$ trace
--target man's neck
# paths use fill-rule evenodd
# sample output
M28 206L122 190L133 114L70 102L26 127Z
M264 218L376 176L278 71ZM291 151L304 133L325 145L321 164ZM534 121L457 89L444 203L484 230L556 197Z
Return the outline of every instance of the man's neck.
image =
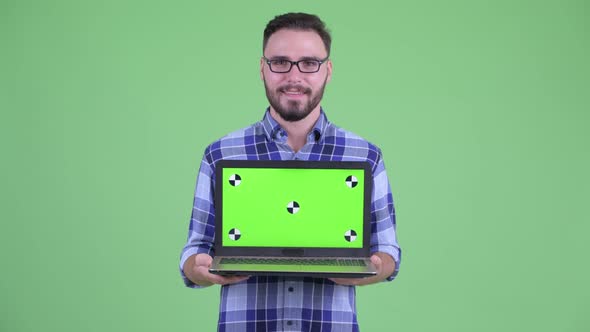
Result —
M299 151L307 142L307 137L317 121L320 115L320 108L319 106L311 112L308 116L301 120L292 122L286 121L280 117L280 116L274 109L270 108L270 114L277 123L286 131L288 136L287 143L295 152Z

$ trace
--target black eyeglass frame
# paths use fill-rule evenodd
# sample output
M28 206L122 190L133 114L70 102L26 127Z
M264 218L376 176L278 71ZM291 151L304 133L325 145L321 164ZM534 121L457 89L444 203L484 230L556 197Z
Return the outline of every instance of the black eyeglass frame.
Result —
M287 73L291 71L293 67L293 65L296 65L298 69L301 73L315 73L319 71L321 67L322 64L326 62L329 58L329 56L321 60L311 59L305 59L297 61L292 61L285 59L277 59L273 60L269 59L264 56L261 58L263 58L269 67L270 71L274 73ZM319 63L316 71L308 72L310 71L302 71L299 65L300 62L304 62L306 61L315 61ZM290 63L290 68L286 71L277 71L273 70L271 65L271 61L285 61Z

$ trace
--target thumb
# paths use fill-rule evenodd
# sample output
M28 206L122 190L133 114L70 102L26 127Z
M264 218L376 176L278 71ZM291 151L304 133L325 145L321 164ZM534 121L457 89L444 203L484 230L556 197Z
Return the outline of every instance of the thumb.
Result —
M195 258L195 264L198 266L202 266L209 267L212 263L212 257L206 254L197 254Z
M372 255L371 258L370 257L372 263L376 266L378 270L381 270L382 262L381 258L376 255Z

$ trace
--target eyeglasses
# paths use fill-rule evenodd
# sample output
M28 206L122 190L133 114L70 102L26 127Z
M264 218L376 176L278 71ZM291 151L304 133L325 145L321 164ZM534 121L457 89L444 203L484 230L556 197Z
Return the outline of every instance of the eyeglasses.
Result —
M275 59L271 60L263 56L263 58L268 65L271 72L278 73L286 73L291 71L293 65L296 65L301 73L314 73L319 71L321 64L325 62L328 58L320 60L311 59L307 59L296 61L292 61L284 59Z

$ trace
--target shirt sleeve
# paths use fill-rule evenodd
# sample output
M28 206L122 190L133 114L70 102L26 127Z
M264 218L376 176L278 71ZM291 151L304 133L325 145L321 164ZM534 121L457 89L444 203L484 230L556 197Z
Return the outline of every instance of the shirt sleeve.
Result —
M187 287L196 288L202 287L195 284L187 278L183 271L183 267L186 261L190 256L201 253L205 253L211 256L214 255L213 248L215 228L214 192L214 173L213 168L206 158L207 153L207 151L202 159L197 179L192 211L189 227L187 241L181 252L180 265L180 273Z
M393 280L398 274L401 261L401 249L397 241L395 213L391 189L381 154L379 154L378 162L373 173L373 187L371 213L371 253L380 252L389 254L395 260L395 269L392 275L387 278L388 281Z

